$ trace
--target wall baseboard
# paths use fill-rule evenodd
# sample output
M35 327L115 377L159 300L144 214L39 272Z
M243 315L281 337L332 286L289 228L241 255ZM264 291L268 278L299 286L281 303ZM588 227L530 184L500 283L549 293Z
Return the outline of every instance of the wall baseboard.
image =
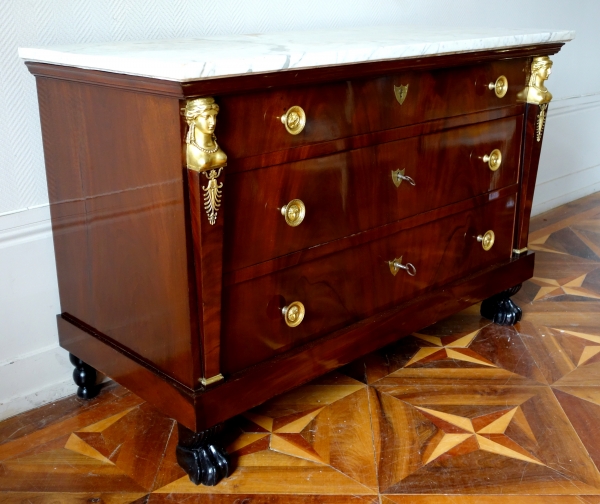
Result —
M600 191L600 164L573 174L569 174L537 185L532 208L532 215L536 215L547 211L559 206ZM538 200L543 197L542 201Z
M19 359L0 363L0 421L26 411L54 401L75 393L76 387L72 380L73 367L68 358L68 353L63 349L55 345Z
M600 166L597 162L600 158L600 144L592 133L600 129L600 94L583 96L554 101L550 104L547 122L544 134L543 144L532 211L532 216L600 190Z

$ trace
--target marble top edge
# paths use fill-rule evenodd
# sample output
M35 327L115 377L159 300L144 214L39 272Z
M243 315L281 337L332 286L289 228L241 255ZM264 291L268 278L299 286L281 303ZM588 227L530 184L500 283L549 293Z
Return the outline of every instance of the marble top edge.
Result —
M277 33L214 36L189 39L155 40L135 42L115 42L47 47L19 48L19 56L24 60L182 82L249 74L386 60L461 53L547 43L566 42L574 38L575 32L568 30L466 29L450 29L389 26L329 30L283 32Z

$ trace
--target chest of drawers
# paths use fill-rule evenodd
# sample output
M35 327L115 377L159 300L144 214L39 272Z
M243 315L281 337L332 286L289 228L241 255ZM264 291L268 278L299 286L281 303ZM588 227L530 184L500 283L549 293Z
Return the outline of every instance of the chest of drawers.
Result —
M102 64L92 58L103 50L25 50L21 52L37 82L62 311L58 318L60 344L72 354L81 396L93 396L93 366L179 421L178 460L195 481L213 485L228 472L226 455L213 438L222 422L271 398L483 299L482 313L500 323L515 323L521 311L508 299L520 283L532 276L534 255L526 250L529 218L547 108L551 96L544 86L552 63L549 59L572 34L562 34L522 35L467 47L456 33L446 48L427 54L366 58L359 56L350 62L229 75L219 70L169 78L154 70L140 71L131 61L132 71L120 67L119 59ZM394 32L380 46L399 44Z

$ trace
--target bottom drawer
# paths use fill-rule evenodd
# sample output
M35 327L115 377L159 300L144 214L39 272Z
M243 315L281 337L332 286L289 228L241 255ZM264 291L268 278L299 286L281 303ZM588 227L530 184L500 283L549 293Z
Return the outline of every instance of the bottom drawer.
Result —
M493 199L498 193L491 193L489 202L480 207L395 233L327 256L228 287L225 291L223 303L222 366L224 372L231 373L274 356L279 353L403 302L427 290L448 282L482 267L505 260L511 257L516 195ZM289 327L284 320L284 307L298 300L305 308L304 320L295 327ZM399 268L396 275L391 274L390 261L401 258L404 265L411 263L416 271L411 277L406 269ZM496 237L490 250L484 250L481 238L490 229Z

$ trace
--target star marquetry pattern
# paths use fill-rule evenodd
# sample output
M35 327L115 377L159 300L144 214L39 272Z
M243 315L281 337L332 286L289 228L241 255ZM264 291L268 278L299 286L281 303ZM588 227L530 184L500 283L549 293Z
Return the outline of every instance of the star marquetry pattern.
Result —
M600 294L590 290L582 286L586 278L587 274L585 274L572 279L561 282L558 280L538 277L534 277L529 281L541 287L540 288L533 301L546 299L558 296L569 295L594 299L600 299Z
M557 254L565 255L569 255L567 252L561 251L554 248L545 244L550 237L552 235L550 234L534 240L530 240L526 246L531 250L543 252L547 252Z
M238 437L227 449L228 453L238 453L238 455L246 455L267 449L288 455L305 459L322 464L326 463L315 450L302 433L325 407L321 407L275 419L270 417L248 412L241 416L248 422L243 428L245 432Z
M496 367L492 362L468 348L474 340L479 332L479 329L466 335L460 336L436 336L417 333L413 333L413 336L434 346L421 347L413 357L406 363L404 367L408 367L420 362L423 363L439 360L451 359L461 361L478 364L490 367Z
M427 465L443 455L452 456L464 455L479 450L544 466L545 465L525 449L505 435L505 431L513 421L517 422L520 428L531 440L535 442L535 437L519 406L495 412L477 417L473 419L422 407L415 407L423 414L440 430L431 438L423 453L423 464Z
M594 344L590 345L585 345L583 349L576 365L578 367L586 363L596 355L600 354L600 336L560 329L553 329L556 333L569 335Z
M112 443L102 435L108 429L132 411L135 408L129 408L119 413L109 417L101 421L71 433L64 447L69 450L92 458L102 462L114 465L123 443Z
M591 251L596 257L600 257L600 243L595 242L584 230L571 226L568 230L568 236L563 235L564 229L558 233L554 233L532 240L528 244L528 248L535 251L539 251L563 255L573 255L568 250L570 249L561 250L561 241L579 242L579 248L585 250ZM581 223L584 227L591 227L597 234L597 221L585 221ZM554 235L555 239L553 244L548 244L548 239Z

